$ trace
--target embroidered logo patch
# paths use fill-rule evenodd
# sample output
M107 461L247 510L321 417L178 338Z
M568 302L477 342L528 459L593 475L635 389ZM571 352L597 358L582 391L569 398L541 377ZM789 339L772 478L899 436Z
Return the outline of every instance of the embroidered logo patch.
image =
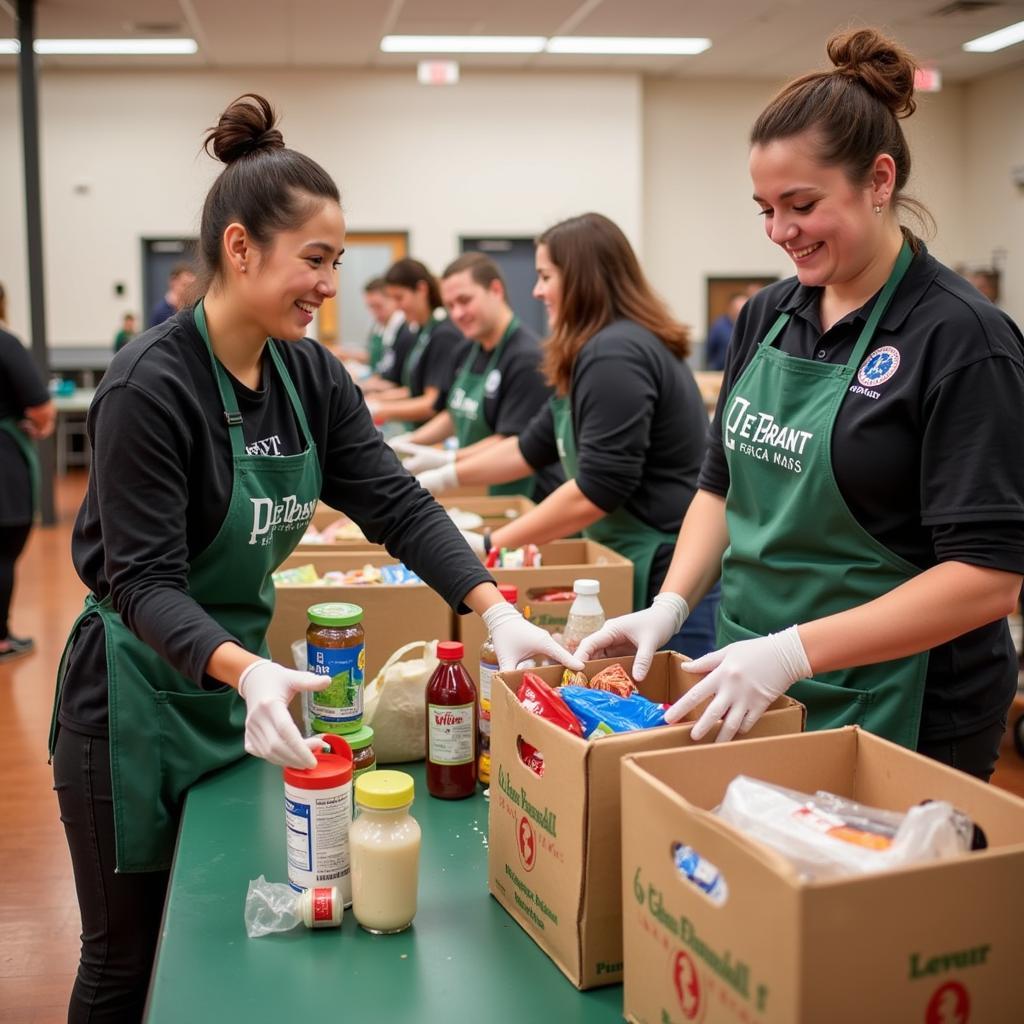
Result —
M485 383L485 394L488 398L496 395L500 387L502 376L500 369L494 369L487 377Z
M900 355L897 349L891 346L883 346L870 354L860 368L857 375L858 382L865 387L874 387L884 383L894 376L900 366Z

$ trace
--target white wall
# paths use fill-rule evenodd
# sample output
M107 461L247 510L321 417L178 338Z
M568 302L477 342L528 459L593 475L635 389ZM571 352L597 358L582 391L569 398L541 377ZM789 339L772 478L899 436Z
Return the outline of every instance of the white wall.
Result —
M420 88L410 74L256 73L43 73L41 103L47 315L50 344L106 343L117 329L122 310L141 307L140 237L197 233L201 202L219 164L198 153L202 131L237 94L250 89L264 92L282 112L286 143L315 157L339 182L350 229L409 229L412 253L437 269L456 254L459 234L534 235L557 220L590 207L607 212L638 242L642 219L642 89L638 75L467 74L458 88ZM0 77L0 138L12 141L17 157L0 164L0 214L6 227L0 253L0 279L10 286L9 319L14 332L27 335L27 294L16 78ZM112 284L120 280L129 285L126 297L115 297ZM87 194L75 194L76 183L88 185Z

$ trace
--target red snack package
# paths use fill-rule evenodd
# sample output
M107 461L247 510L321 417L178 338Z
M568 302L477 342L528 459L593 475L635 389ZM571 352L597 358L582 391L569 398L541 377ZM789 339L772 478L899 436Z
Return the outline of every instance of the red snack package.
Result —
M627 699L636 691L636 687L631 678L622 666L617 663L602 670L591 679L588 685L591 689L607 691Z
M529 712L547 720L577 736L582 737L582 728L578 720L557 692L538 676L527 671L523 677L523 681L517 693L517 697L521 703Z
M522 761L529 769L539 776L543 776L544 770L544 762L543 755L534 747L519 737L517 740L517 750Z
M500 554L500 550L497 548L492 548L486 556L485 563L485 568L496 568Z

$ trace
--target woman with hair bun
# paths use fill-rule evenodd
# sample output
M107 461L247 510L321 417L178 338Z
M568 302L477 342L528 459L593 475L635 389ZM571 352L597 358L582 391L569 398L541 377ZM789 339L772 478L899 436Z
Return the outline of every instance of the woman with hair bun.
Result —
M579 664L504 600L445 512L403 469L374 427L357 386L327 349L303 337L319 305L336 291L336 270L344 249L345 227L337 186L314 160L286 148L268 101L250 93L231 104L205 138L206 149L227 165L208 192L202 215L200 247L205 273L199 302L145 333L115 356L90 408L88 427L93 453L88 490L72 535L73 562L89 593L62 660L50 739L56 788L74 869L83 926L82 956L69 1010L69 1021L132 1021L142 1014L183 796L197 779L250 753L278 765L310 767L318 740L302 738L286 708L297 692L322 689L328 677L295 671L267 659L266 632L273 610L272 572L298 544L320 497L358 522L366 535L410 566L459 610L482 614L506 669L536 653Z
M993 770L1018 672L1005 617L1014 608L1024 570L1024 468L1016 444L1024 429L1024 338L1009 319L933 256L897 215L915 204L905 194L911 156L899 121L914 112L914 60L898 45L870 28L834 37L827 46L833 70L806 75L786 87L759 116L751 132L750 173L767 236L793 260L796 276L765 289L747 303L738 319L697 495L689 508L662 593L691 605L722 575L717 651L685 667L701 678L665 717L673 721L710 699L692 734L698 739L720 722L719 741L748 730L772 701L785 691L806 705L810 730L855 724L986 780ZM613 621L579 648L582 659L625 644L644 656L678 628L667 607L658 606Z

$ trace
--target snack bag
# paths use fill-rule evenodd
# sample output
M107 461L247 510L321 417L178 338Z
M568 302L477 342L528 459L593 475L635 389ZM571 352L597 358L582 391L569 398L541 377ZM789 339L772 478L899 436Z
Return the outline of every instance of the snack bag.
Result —
M526 672L517 694L519 701L529 712L547 720L577 736L583 736L583 730L580 723L558 693L534 673Z
M559 692L566 703L582 725L585 738L665 725L664 712L667 705L657 704L637 693L627 698L606 691L574 686L562 686Z
M618 664L613 664L600 671L587 684L590 688L609 692L621 697L626 698L637 692L635 684L624 668Z

